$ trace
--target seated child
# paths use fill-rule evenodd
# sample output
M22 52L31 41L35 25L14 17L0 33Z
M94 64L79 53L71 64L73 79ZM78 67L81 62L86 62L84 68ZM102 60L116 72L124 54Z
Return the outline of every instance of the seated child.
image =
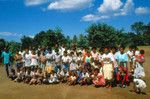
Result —
M9 77L11 80L15 80L17 76L16 77L15 69L11 69L11 73L10 71Z
M77 76L75 72L70 71L69 73L68 84L71 85L75 85L77 82Z
M81 77L80 84L83 85L89 85L90 83L90 77L88 76L90 76L88 72L84 69L83 70L83 71L81 75Z
M62 71L58 74L60 82L65 83L66 83L69 76L69 75L66 69L62 69L64 70L60 70Z
M44 72L43 84L49 84L50 73Z
M35 84L36 86L37 82L37 68L35 68L35 69L31 71L31 76L32 78L29 83L30 85Z
M37 84L41 85L43 81L43 75L42 68L39 68L37 72Z
M92 75L93 81L94 86L97 87L105 86L105 80L103 75L99 73L99 69L94 69L94 74Z
M30 82L31 78L31 69L29 68L26 70L24 83L28 83L27 84Z
M144 94L144 89L147 87L145 81L144 81L141 79L135 79L133 80L134 86L134 91L139 94L142 93Z
M23 71L19 69L17 69L17 76L15 80L13 81L18 82L24 81L23 80Z
M54 71L53 69L50 74L49 83L51 84L55 84L59 83L58 76L57 75Z

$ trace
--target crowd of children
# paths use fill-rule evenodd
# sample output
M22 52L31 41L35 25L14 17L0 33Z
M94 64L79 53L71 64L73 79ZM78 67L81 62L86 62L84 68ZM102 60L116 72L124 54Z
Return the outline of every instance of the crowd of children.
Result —
M85 85L93 85L96 87L104 87L111 88L117 86L124 88L127 86L129 86L130 82L133 82L135 87L134 88L136 92L142 92L146 87L146 83L142 80L145 76L145 74L143 66L144 60L145 62L144 55L144 50L137 50L139 49L133 46L129 46L129 50L125 53L125 47L123 46L118 47L112 46L106 46L100 49L99 49L95 47L91 48L85 47L86 48L81 47L79 48L75 46L72 47L72 49L67 49L64 45L60 46L57 45L53 48L47 47L43 47L36 49L35 48L22 50L23 51L18 51L14 57L15 63L15 67L17 68L12 68L10 72L9 73L9 77L16 82L23 82L31 85L34 84L52 84L65 83L69 85L74 85L78 84L82 86Z

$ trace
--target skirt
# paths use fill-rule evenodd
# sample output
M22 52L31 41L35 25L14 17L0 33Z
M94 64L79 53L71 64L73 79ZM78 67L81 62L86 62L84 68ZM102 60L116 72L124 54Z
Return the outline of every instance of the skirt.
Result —
M108 80L112 80L113 76L113 68L112 64L104 64L103 68L104 78L104 79Z
M133 76L136 78L140 78L145 77L145 74L143 66L138 62L136 62L135 68Z

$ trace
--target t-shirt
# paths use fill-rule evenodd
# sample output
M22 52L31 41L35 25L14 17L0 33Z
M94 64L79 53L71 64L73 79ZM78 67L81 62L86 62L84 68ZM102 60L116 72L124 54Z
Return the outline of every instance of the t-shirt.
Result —
M136 83L136 87L142 89L146 88L146 84L143 80L139 79L134 79L133 82Z
M115 62L113 61L115 60L113 54L111 53L107 53L109 54L104 53L102 56L102 61L105 63Z
M1 58L2 56L4 60L3 61L4 65L5 64L11 63L10 62L11 53L10 52L6 53L5 51L3 52L2 53Z
M70 70L77 70L78 66L76 63L71 63L70 66Z
M127 62L128 60L128 55L125 53L121 54L120 52L117 56L117 59L119 63L122 62Z
M127 51L127 55L131 56L130 57L130 59L133 55L133 51L129 51L131 50Z

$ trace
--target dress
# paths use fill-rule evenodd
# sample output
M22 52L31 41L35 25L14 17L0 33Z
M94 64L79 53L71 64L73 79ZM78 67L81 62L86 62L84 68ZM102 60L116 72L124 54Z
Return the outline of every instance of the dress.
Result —
M143 65L140 61L144 60L144 56L142 55L139 56L139 61L136 61L135 66L135 68L133 76L136 78L138 78L145 77L145 73L144 70Z
M31 55L29 54L25 54L25 65L26 67L30 67L31 65Z
M104 78L108 80L111 80L113 77L113 71L114 71L112 62L114 61L114 58L112 54L110 53L106 54L103 54L102 57L103 65L104 63L103 68Z

